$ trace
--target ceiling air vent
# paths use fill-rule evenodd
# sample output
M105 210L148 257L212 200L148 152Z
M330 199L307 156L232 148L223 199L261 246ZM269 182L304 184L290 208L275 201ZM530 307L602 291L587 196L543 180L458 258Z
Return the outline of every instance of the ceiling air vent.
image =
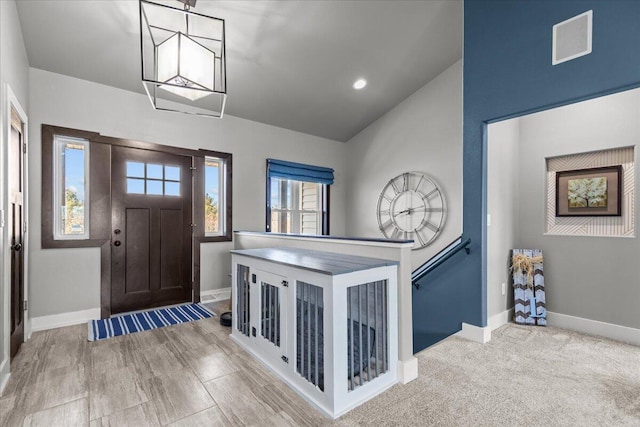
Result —
M579 57L591 53L592 49L592 23L593 11L590 10L581 14L559 23L553 26L553 41L552 64L554 65L568 61Z

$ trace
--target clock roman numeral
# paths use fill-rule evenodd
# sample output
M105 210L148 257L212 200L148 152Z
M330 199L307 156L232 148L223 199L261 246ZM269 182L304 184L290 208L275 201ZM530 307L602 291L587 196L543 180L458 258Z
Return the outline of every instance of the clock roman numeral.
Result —
M392 226L392 223L391 218L380 225L380 230L384 232L386 230L391 226Z
M395 181L392 180L391 183L391 185L395 193L397 194L401 192L400 188L399 188L395 182Z
M421 174L420 179L418 183L415 188L415 191L418 191L424 179L424 175L422 175Z
M405 192L409 190L409 174L407 173L403 173L403 184L402 191Z
M432 197L435 194L439 193L439 190L436 188L435 188L424 196L424 199L428 199Z
M429 229L435 233L436 233L439 231L439 227L438 227L434 224L428 221L423 221L421 224L421 226Z

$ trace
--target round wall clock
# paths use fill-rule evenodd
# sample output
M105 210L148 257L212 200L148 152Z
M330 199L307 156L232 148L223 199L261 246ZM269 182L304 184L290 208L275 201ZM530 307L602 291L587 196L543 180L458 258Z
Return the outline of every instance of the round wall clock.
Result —
M380 231L388 239L412 239L415 243L413 249L424 248L433 242L439 234L444 224L445 216L445 203L442 192L436 183L426 174L418 172L406 172L391 179L385 186L379 196L377 207L377 218Z

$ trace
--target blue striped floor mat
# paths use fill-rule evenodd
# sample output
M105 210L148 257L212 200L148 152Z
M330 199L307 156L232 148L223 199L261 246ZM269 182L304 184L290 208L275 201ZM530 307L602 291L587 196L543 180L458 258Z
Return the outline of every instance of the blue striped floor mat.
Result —
M209 318L215 316L215 314L200 304L186 304L182 305L139 312L115 316L107 319L93 320L88 322L88 340L93 341L105 339L117 336L169 326L187 322Z

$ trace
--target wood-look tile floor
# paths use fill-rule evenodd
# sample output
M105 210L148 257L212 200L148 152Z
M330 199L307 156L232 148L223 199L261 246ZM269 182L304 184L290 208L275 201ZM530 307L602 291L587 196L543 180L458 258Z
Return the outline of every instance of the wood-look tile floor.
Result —
M4 426L156 426L160 425L183 426L232 426L237 425L258 426L311 426L330 425L330 421L280 381L267 369L245 352L229 338L230 328L220 326L219 317L93 342L87 342L87 325L80 325L34 333L29 342L25 343L12 363L12 375L0 400L0 424ZM214 310L220 312L224 305L217 305Z

